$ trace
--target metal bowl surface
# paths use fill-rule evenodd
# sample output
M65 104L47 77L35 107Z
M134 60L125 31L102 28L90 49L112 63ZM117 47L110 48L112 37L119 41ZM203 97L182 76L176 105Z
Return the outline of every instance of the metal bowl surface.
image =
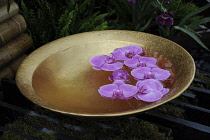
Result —
M177 97L187 89L194 78L195 72L195 64L193 59L187 51L177 44L167 39L147 33L133 31L119 30L105 30L103 31L96 31L81 33L61 38L51 42L39 48L30 54L23 62L19 68L16 77L17 85L23 95L36 104L42 107L65 114L80 116L97 117L120 116L133 114L148 110L163 104ZM155 102L149 103L134 99L124 100L102 98L98 92L99 87L106 84L111 84L107 77L111 75L111 72L109 72L94 70L89 62L90 58L94 56L106 54L107 55L117 48L123 47L129 45L136 45L140 46L145 50L149 52L158 52L158 57L162 59L168 59L173 66L174 70L174 80L169 93L163 96L163 98Z

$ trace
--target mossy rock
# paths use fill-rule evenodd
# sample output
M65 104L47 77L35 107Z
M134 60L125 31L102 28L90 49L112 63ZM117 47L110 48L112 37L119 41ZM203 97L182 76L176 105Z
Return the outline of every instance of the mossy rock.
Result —
M97 139L95 135L96 134L101 134L111 140L122 140L126 139L135 140L170 140L172 139L171 134L173 133L163 133L158 130L158 127L146 121L140 120L129 120L128 118L114 119L108 119L101 120L101 122L113 127L114 128L119 129L119 134L114 133L114 132L107 129L101 128L94 124L96 120L79 121L76 119L67 116L61 115L60 114L60 118L57 117L61 122L58 124L48 121L44 118L25 115L25 116L20 117L18 120L13 123L7 125L6 127L17 131L35 138L45 140L53 140L58 139L53 135L51 135L44 132L41 132L35 128L31 126L35 124L40 127L46 128L68 136L83 140L83 139L88 140L92 140ZM0 139L7 140L23 140L24 138L13 133L9 132L4 132ZM74 125L83 128L85 128L91 131L91 133L83 133L79 131L75 131L75 130L63 127L65 123L73 124ZM96 121L100 123L100 120Z

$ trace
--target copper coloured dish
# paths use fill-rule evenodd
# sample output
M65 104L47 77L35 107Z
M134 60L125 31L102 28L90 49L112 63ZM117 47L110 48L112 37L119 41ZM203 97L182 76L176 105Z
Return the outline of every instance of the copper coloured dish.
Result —
M87 32L73 35L58 39L43 46L31 53L24 61L19 68L16 77L16 81L19 89L24 96L34 103L40 106L60 113L79 116L98 117L119 116L137 113L151 109L167 102L177 97L188 88L194 77L195 73L195 67L194 60L187 51L177 44L171 41L161 37L141 32L116 30L107 30L103 31L99 31ZM94 70L89 62L89 59L94 56L99 55L108 54L116 48L124 47L130 45L138 45L158 59L168 61L164 63L166 67L171 67L173 81L170 84L170 92L157 101L149 103L134 99L124 100L102 98L98 92L98 88L103 85L112 83L106 78L111 74L108 72Z

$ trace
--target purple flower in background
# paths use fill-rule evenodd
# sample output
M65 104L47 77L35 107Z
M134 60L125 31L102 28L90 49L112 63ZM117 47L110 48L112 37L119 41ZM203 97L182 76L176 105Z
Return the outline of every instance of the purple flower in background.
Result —
M128 46L116 49L111 53L112 57L116 58L114 59L117 60L124 60L131 59L133 56L142 54L143 52L142 48L138 46L134 45L129 45L131 46Z
M167 70L161 69L157 67L158 68L152 68L152 69L148 67L138 67L137 69L133 69L131 72L131 75L135 77L134 78L138 80L151 79L155 79L160 81L164 81L165 80L171 75L169 71Z
M172 12L162 11L161 10L160 14L156 19L158 23L159 26L161 27L165 25L167 27L169 27L173 25L174 23L174 21L172 17L173 13Z
M112 57L110 57L106 55L102 55L98 56L95 56L90 59L90 62L93 66L93 68L99 70L112 71L122 68L124 64L122 62L114 61L116 60Z
M173 0L164 0L165 2L169 3Z
M137 92L137 87L132 85L126 84L121 80L115 80L113 84L109 84L107 85L101 86L99 90L98 90L101 95L101 96L112 99L118 98L119 99L129 99L133 97Z
M139 81L138 81L136 85L138 89L138 93L134 96L136 99L141 100L148 102L153 102L158 100L162 98L162 96L169 92L169 89L165 88L163 88L163 86L158 80L150 79L145 79L147 80Z
M148 67L153 68L157 67L156 64L157 60L155 58L151 57L142 57L138 55L136 56L132 57L134 58L129 59L124 62L125 65L132 69L134 69L138 67Z
M136 2L136 0L129 0L127 1L133 4L137 3Z
M112 74L112 76L109 76L109 78L111 81L120 80L125 81L129 81L129 73L128 75L127 71L119 70L115 70Z

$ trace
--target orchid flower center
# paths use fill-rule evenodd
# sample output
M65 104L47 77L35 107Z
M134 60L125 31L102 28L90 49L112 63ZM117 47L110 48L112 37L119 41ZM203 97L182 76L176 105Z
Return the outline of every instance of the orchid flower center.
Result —
M154 79L155 77L156 76L152 73L150 72L146 72L148 73L145 73L144 78L147 79Z
M140 93L144 94L148 93L147 88L145 85L143 85L140 90Z
M119 79L128 79L128 76L124 74L120 74L119 77Z
M146 67L146 62L141 62L137 64L137 68L138 67L142 66L140 67Z
M134 56L134 53L130 52L126 54L126 57L131 58Z
M125 76L120 76L115 79L117 80L125 80L129 79Z
M110 64L110 63L114 62L114 58L112 57L107 57L107 59L105 61Z
M166 17L171 17L167 14L162 14L162 16L168 18Z
M116 91L115 90L113 96L115 97L119 97L123 96L122 90L121 92L118 88Z

